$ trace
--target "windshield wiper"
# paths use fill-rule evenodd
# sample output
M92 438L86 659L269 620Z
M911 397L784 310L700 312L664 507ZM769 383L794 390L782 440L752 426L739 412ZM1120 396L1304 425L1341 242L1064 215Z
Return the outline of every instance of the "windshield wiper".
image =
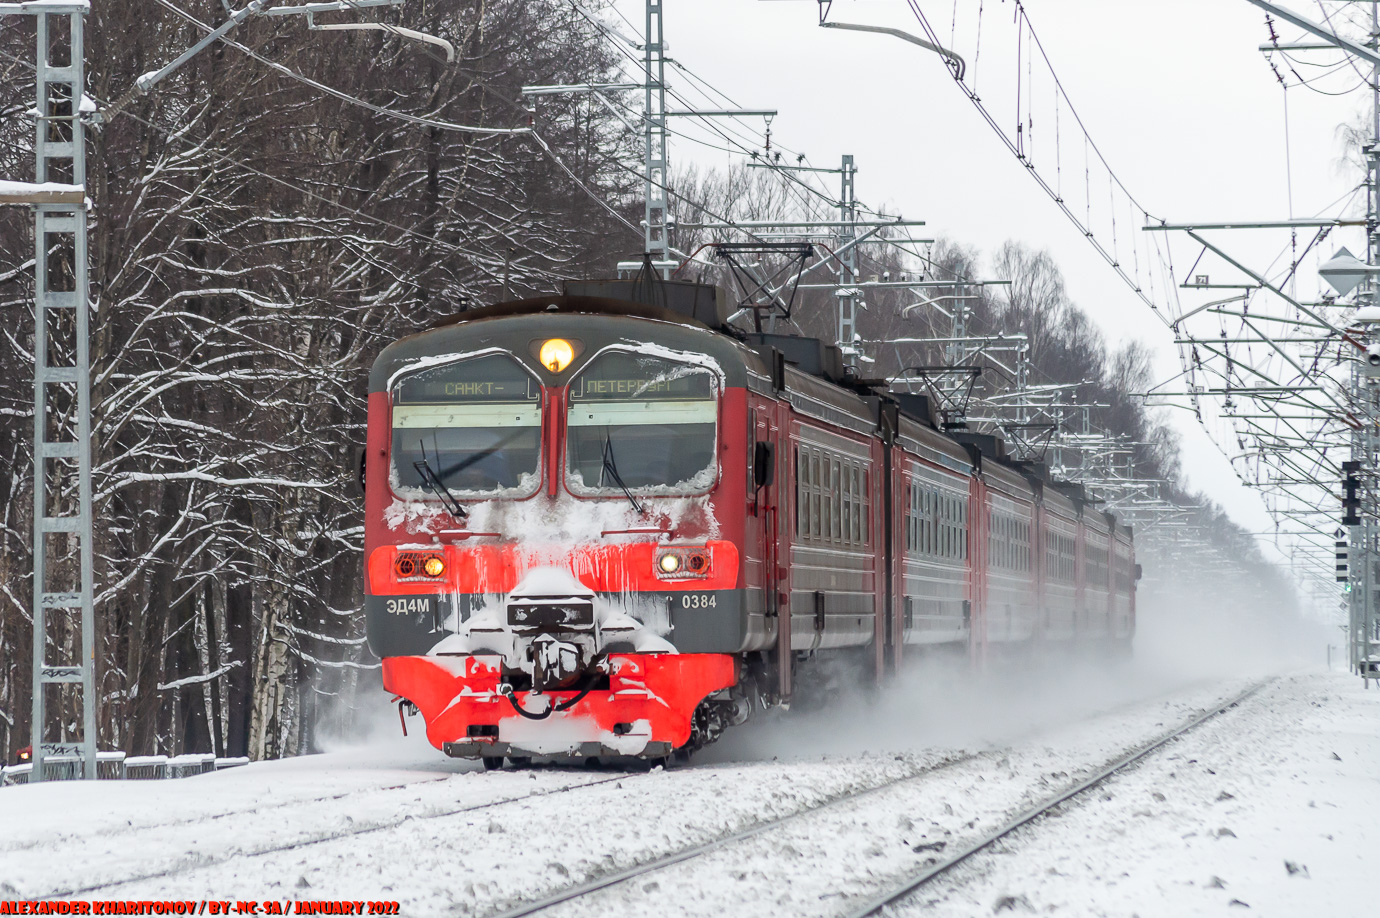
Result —
M617 469L611 441L611 434L606 428L606 439L603 451L600 486L603 486L603 473L608 473L626 496L639 516L646 516L646 511L633 495L622 479Z
M468 515L455 496L444 483L441 478L427 460L424 440L419 442L422 458L412 463L421 478L424 486L431 491L445 504L446 508L457 521L466 519Z

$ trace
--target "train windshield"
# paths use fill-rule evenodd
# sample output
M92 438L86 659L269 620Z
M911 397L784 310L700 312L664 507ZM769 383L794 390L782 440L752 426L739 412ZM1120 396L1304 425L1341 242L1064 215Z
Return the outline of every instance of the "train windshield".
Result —
M718 378L706 367L643 354L612 351L595 358L571 385L567 442L570 489L587 494L617 494L628 490L655 493L693 493L707 490L714 483Z
M393 487L406 497L427 497L433 475L456 495L522 496L539 487L541 439L540 384L510 356L494 354L416 371L401 378L393 389L392 429Z

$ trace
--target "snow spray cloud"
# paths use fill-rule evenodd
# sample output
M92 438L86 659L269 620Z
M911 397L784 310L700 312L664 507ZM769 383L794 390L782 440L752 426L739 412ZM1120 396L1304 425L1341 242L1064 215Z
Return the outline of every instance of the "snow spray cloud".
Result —
M1238 573L1215 576L1158 576L1151 554L1137 597L1137 633L1129 659L1104 645L1063 652L1047 646L991 647L987 664L980 672L970 665L965 647L923 649L908 646L902 673L875 689L862 688L871 679L867 667L823 667L822 672L801 674L823 690L825 704L796 705L789 713L770 711L696 756L701 762L915 751L936 748L983 748L1001 745L1043 728L1051 728L1135 702L1153 699L1196 684L1323 664L1326 652L1324 631L1299 615L1293 596Z
M357 669L356 678L343 681L318 675L310 689L317 699L312 712L310 751L328 754L336 764L352 767L450 772L474 770L479 766L466 760L449 759L432 746L425 736L426 724L421 716L406 718L407 736L403 734L398 705L380 685L377 670Z
M1139 670L1179 679L1209 678L1227 675L1249 675L1325 663L1328 634L1322 623L1304 617L1291 584L1278 568L1267 564L1249 564L1245 570L1184 569L1169 553L1161 554L1151 542L1142 552L1145 575L1139 589L1135 663Z

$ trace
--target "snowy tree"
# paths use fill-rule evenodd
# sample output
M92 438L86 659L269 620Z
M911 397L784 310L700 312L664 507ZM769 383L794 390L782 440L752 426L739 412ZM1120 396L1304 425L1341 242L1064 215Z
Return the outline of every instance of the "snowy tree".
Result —
M563 278L600 274L641 245L600 201L631 211L629 176L617 163L625 129L585 99L552 100L528 133L487 133L462 127L527 128L530 116L519 100L522 84L608 80L614 63L586 20L555 0L428 0L385 12L381 20L445 37L457 47L456 61L393 31L313 32L300 19L257 17L197 57L147 97L134 96L90 142L93 428L97 546L98 678L102 745L135 753L199 751L272 757L306 750L329 702L378 685L360 622L362 518L348 487L347 457L363 437L367 369L386 343L502 294L555 289ZM27 743L31 587L32 217L13 210L0 216L0 447L5 473L0 512L0 750ZM140 73L162 65L204 34L204 29L157 0L94 5L88 23L89 94L103 102L120 99ZM21 115L33 102L32 21L6 16L0 34L0 169L7 178L31 175L33 123ZM175 8L209 26L224 21L220 0L178 0Z

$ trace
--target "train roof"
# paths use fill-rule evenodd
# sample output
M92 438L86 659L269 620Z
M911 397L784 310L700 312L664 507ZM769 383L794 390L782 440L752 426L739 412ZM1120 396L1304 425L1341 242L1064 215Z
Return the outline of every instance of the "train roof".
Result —
M923 459L964 474L981 474L991 485L1015 498L1043 502L1070 518L1082 517L1093 505L1080 485L1055 480L1040 465L1007 458L1001 438L984 434L951 433L939 430L927 398L890 391L847 376L835 348L813 339L769 334L750 334L742 341L724 325L724 300L707 285L665 281L650 294L632 281L575 283L573 290L613 293L617 296L590 295L586 292L543 295L472 309L439 321L429 329L398 340L381 351L370 373L370 392L386 392L397 374L421 363L437 363L502 348L522 358L525 365L548 385L556 385L606 346L644 347L651 331L642 323L655 323L655 342L659 347L706 355L715 361L727 387L747 387L762 394L783 397L800 413L862 434L874 435L886 427L903 447ZM550 336L580 340L583 349L563 374L553 374L534 359L535 346ZM1125 539L1131 530L1109 513L1098 512L1085 515ZM631 294L656 299L658 288L663 305L620 298Z
M769 379L769 368L760 355L735 339L711 329L703 323L665 308L598 297L557 295L553 294L468 311L442 321L428 330L398 340L381 351L370 374L370 392L386 392L395 376L422 361L434 363L469 356L497 348L512 352L547 385L557 385L599 351L613 345L636 347L646 344L649 330L644 323L656 323L655 342L665 348L707 355L716 362L729 387L746 387L749 375ZM552 373L536 361L532 346L554 336L577 340L583 347L572 363L561 375Z
M918 418L905 410L903 404L898 412L897 442L904 448L923 459L968 475L972 474L975 469L973 456L962 444L937 430L927 419Z

